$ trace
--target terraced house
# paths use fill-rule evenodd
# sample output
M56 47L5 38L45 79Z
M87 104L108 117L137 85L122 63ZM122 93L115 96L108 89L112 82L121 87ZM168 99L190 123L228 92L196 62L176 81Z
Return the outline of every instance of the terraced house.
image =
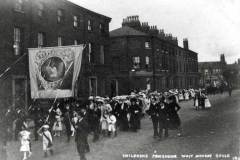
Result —
M147 22L141 23L138 16L129 16L131 17L124 18L121 27L110 32L111 44L110 48L112 67L111 79L113 79L112 84L112 94L125 94L134 89L140 90L145 89L164 91L173 88L187 88L191 87L195 88L198 87L199 76L198 69L198 53L190 50L187 39L183 39L183 48L179 46L177 38L172 36L172 34L165 34L163 30L158 30L156 26L149 26Z

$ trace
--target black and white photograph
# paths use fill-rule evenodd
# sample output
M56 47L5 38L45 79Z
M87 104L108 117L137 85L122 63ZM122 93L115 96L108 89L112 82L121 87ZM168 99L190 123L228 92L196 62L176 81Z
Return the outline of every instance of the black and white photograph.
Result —
M0 0L0 160L240 160L240 0L81 0Z

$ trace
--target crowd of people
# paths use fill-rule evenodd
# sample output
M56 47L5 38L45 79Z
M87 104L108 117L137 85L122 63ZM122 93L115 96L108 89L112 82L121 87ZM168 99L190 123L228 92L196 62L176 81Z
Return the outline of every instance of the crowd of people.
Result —
M36 141L42 136L44 156L47 157L48 153L53 154L52 146L54 137L61 137L64 133L67 137L67 142L70 142L71 137L75 136L75 140L77 144L77 149L81 159L86 159L85 154L90 151L87 135L92 134L93 136L93 143L99 140L101 136L106 137L116 137L119 131L128 131L137 132L141 127L141 119L146 116L150 116L153 124L153 138L161 140L163 136L168 137L168 129L174 129L178 130L178 136L182 136L181 121L178 112L180 109L179 102L184 101L192 100L194 101L193 105L198 109L212 107L206 95L206 91L203 89L193 90L195 89L187 89L181 90L173 89L166 92L149 92L145 91L137 92L133 92L129 95L116 96L111 98L107 97L90 96L86 102L81 102L72 100L62 99L56 101L51 108L47 110L35 103L26 111L17 108L14 110L10 107L5 115L5 123L7 130L5 139L10 141L12 131L14 131L14 135L13 137L16 141L20 139L21 145L20 151L23 152L23 159L26 160L31 154L30 130L33 129L34 137Z

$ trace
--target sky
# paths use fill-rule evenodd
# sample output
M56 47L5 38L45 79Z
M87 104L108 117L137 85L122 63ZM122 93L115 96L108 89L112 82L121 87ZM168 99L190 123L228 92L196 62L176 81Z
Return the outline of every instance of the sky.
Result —
M115 29L121 27L122 20L128 16L138 15L141 22L147 22L151 25L157 25L158 29L164 29L165 33L170 33L174 36L178 37L178 42L181 47L183 38L188 38L190 49L198 53L199 62L206 61L218 61L220 58L220 54L225 54L226 63L234 63L240 56L240 0L69 0L83 7L104 15L112 18L110 25L110 31Z

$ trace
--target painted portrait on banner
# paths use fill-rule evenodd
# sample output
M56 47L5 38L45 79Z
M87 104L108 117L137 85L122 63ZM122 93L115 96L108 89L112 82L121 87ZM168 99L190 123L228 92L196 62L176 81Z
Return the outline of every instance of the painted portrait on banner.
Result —
M81 65L82 52L83 48L82 46L66 46L62 47L55 47L43 48L29 49L29 68L31 84L31 92L32 98L41 98L72 97L74 93L74 89L75 83L79 73Z

